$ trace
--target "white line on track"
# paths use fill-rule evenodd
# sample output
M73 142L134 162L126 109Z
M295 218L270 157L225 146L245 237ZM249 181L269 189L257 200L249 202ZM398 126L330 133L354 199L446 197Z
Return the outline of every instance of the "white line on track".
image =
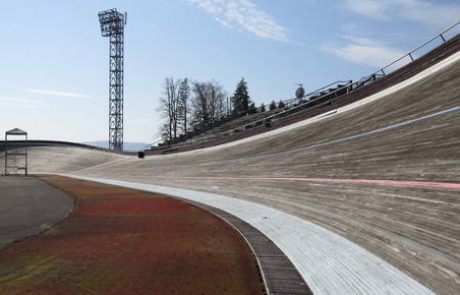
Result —
M380 179L361 179L357 178L353 179L341 178L316 178L293 176L286 176L282 177L278 176L237 176L239 177L231 176L152 176L152 179L180 179L203 180L223 180L254 181L288 181L318 183L328 183L351 184L366 184L379 185L394 186L409 187L413 188L418 187L427 188L460 190L460 183L439 182L425 181L396 180Z

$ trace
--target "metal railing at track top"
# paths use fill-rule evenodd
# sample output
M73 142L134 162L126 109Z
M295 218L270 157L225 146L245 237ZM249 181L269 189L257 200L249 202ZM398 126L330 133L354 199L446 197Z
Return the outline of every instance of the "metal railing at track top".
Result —
M264 121L272 119L279 117L283 114L292 112L292 110L299 109L304 107L309 104L316 102L324 97L332 95L346 89L347 94L358 87L360 84L363 85L371 81L372 82L383 76L387 75L391 72L386 70L409 56L411 64L413 62L424 55L415 58L414 54L418 51L434 41L440 38L444 44L449 40L457 35L458 33L452 37L448 38L444 35L455 28L460 27L460 20L458 21L429 40L406 54L376 71L355 82L350 81L344 85L332 91L301 104L284 111L278 113L260 120L252 122L243 126L238 127L228 131L227 132L235 130L240 130L257 123L260 121ZM316 91L308 94L303 97L304 98L312 97L318 94L317 89ZM330 85L321 88L318 90L322 90L332 84L328 84ZM392 72L402 67L402 66L392 70ZM408 64L406 62L403 66Z
M414 61L418 58L414 57L414 55L416 52L430 44L434 41L440 38L444 44L445 43L450 39L446 38L445 35L447 33L455 28L460 24L460 20L458 21L429 40L401 57L383 67L377 71L372 74L371 75L379 73L386 75L388 73L385 70L407 57L409 57L412 63Z
M255 126L261 123L280 117L288 118L296 114L293 110L304 108L310 104L313 104L328 96L334 95L341 91L346 90L346 95L360 87L371 83L384 76L401 68L401 67L413 62L423 56L423 54L418 57L414 56L416 52L437 40L441 39L443 44L454 37L458 35L458 33L449 38L445 35L456 28L460 28L460 19L458 21L433 37L421 45L397 59L391 62L378 70L359 80L354 82L350 80L344 85L338 84L345 81L338 81L331 83L305 95L302 99L293 98L282 102L289 102L300 101L305 99L309 99L306 102L300 103L296 106L290 107L284 111L278 112L272 115L226 131L211 137L218 138L235 132L247 129L247 127ZM408 58L408 56L410 60L408 64L407 62L391 71L389 69L401 61ZM337 84L341 85L332 91L322 94L321 93L324 89ZM194 143L186 144L188 143L184 142L178 145L183 146L193 145Z

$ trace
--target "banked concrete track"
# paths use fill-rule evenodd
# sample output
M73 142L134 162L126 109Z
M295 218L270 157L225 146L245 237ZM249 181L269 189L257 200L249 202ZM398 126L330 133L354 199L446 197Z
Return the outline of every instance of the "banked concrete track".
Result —
M283 250L298 268L315 294L458 294L460 289L460 140L460 53L456 53L434 66L399 84L342 109L281 129L229 144L185 153L139 159L122 156L79 166L82 155L64 152L61 159L73 165L61 164L54 168L53 161L56 151L49 153L46 148L31 149L31 158L36 157L36 166L31 168L31 172L67 173L74 176L104 179L108 182L150 190L157 190L219 207L248 221L267 235ZM99 155L89 152L85 157L99 159ZM196 190L212 194L196 194ZM164 186L185 189L171 189Z
M130 158L129 156L121 154L109 153L103 150L91 148L88 146L62 143L56 144L49 142L52 146L48 146L41 141L38 146L31 145L28 149L29 163L30 168L29 172L33 174L62 173L70 172L90 167L96 167L103 164ZM3 174L4 168L4 155L3 151L0 151L0 170Z

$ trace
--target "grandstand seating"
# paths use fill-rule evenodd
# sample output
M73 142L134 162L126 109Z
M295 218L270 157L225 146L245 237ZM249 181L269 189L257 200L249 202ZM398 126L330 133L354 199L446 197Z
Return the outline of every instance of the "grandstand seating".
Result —
M154 147L146 151L146 154L160 154L191 150L212 146L240 139L294 123L316 115L324 113L363 98L404 80L429 67L444 58L456 52L460 46L460 35L457 36L418 59L387 75L380 73L374 73L361 79L357 82L349 81L345 83L341 81L335 82L335 87L329 88L331 84L306 95L306 101L300 104L296 103L297 99L288 100L286 107L282 110L269 111L246 116L227 122L200 135L178 144L162 146L158 148Z

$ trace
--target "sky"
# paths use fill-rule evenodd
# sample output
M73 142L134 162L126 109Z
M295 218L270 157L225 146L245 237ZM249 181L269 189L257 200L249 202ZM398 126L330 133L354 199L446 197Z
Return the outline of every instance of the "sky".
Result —
M258 104L293 97L298 83L302 83L308 92L338 80L358 79L376 70L426 41L442 30L460 19L460 5L458 1L426 0L150 0L111 1L107 0L0 0L0 133L18 126L29 132L29 138L81 142L108 140L108 67L109 39L101 37L97 14L101 10L115 8L129 14L125 32L125 94L124 141L152 143L159 138L160 115L157 110L160 98L163 94L162 85L166 77L181 78L187 77L193 81L218 81L230 96L242 76L247 82L251 98Z

